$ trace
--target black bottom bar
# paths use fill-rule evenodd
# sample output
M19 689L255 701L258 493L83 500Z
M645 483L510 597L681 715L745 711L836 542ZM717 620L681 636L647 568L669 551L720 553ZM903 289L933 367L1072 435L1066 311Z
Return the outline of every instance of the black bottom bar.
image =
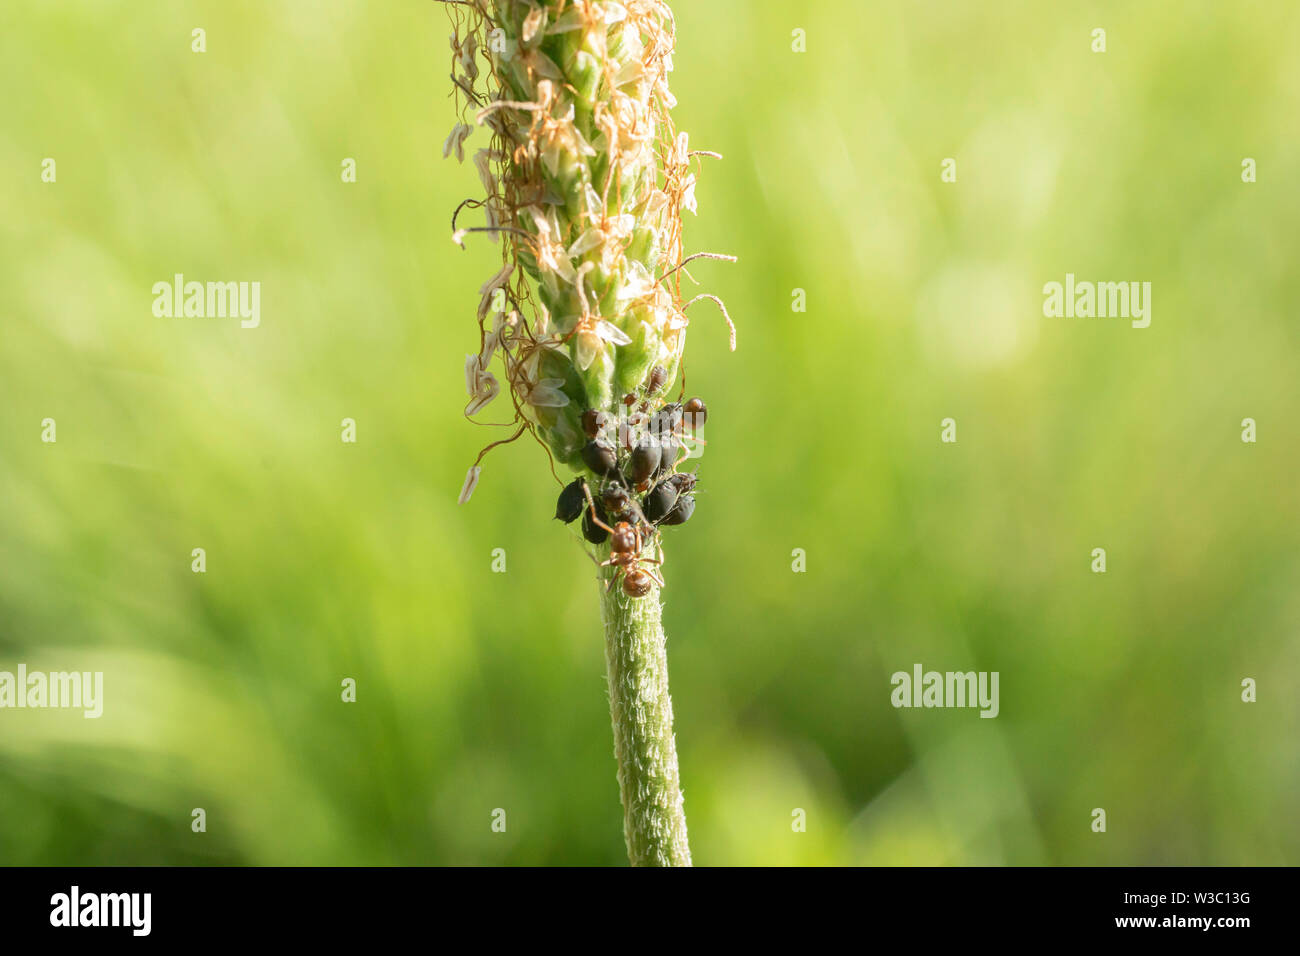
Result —
M1196 938L1228 943L1261 928L1281 930L1295 879L1288 869L1083 869L697 870L679 875L581 870L383 869L14 868L1 871L0 917L6 941L76 937L79 945L142 940L226 942L267 941L373 942L401 932L432 941L451 933L496 941L513 930L540 940L560 934L603 932L621 919L638 923L632 934L682 939L688 917L703 915L708 925L731 937L781 928L808 935L839 929L864 942L880 933L910 935L916 939L1022 940L1105 937L1180 943ZM631 907L648 894L662 894L662 905Z

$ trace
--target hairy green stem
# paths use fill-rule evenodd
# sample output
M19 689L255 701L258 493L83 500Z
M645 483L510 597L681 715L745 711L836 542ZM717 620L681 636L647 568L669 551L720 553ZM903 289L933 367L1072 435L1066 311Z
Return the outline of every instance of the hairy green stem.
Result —
M673 715L658 587L642 598L630 599L617 584L602 593L610 705L620 788L624 812L624 830L630 861L635 866L691 866L691 862L673 729Z

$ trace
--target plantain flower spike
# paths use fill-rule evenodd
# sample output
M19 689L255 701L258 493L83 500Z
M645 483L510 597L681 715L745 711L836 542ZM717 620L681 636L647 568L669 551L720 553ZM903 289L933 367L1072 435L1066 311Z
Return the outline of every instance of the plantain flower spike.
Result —
M619 415L625 395L636 394L651 417L668 399L668 387L647 387L653 369L656 385L675 382L681 367L690 306L706 298L721 308L734 350L735 330L720 300L707 294L684 301L679 284L691 259L733 257L684 251L681 211L695 212L697 158L717 154L691 151L686 133L675 131L670 116L674 20L668 4L659 0L465 0L446 4L452 19L452 75L459 118L443 146L444 157L471 158L485 195L463 202L452 219L453 239L459 245L475 234L501 244L502 266L480 289L478 353L467 356L467 416L477 415L502 392L508 393L520 431L531 430L559 461L578 473L592 474L583 461L583 413L592 409ZM487 367L499 355L506 390ZM476 462L460 499L466 500L481 467ZM469 224L471 210L484 218Z

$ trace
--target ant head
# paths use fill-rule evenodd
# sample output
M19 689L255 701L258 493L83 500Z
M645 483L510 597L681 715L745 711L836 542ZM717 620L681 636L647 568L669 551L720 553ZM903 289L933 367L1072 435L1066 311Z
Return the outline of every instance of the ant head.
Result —
M627 513L631 504L631 498L627 490L617 483L609 483L601 493L601 503L608 516L620 521Z

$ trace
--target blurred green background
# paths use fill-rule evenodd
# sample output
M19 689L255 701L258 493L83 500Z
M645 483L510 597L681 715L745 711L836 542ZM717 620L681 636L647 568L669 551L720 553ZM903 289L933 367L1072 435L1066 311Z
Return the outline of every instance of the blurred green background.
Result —
M1296 497L1300 272L1300 7L1291 2L678 3L677 125L727 160L704 167L686 247L740 256L693 269L738 320L739 351L728 354L723 323L701 308L691 337L688 386L711 406L700 506L689 527L669 530L666 618L682 773L695 860L707 864L1278 864L1299 862L1300 498ZM463 355L474 348L477 289L500 260L496 246L449 242L451 209L480 190L473 168L438 158L450 126L448 15L432 0L145 3L25 0L0 11L3 208L0 231L0 668L104 670L105 713L0 710L0 863L557 864L624 862L594 575L572 532L550 519L557 489L538 445L526 440L491 453L471 505L454 502L479 447L505 433L464 421ZM1001 714L891 708L889 674L914 665L1000 672ZM196 280L260 280L262 323L153 317L151 285L178 272ZM1153 323L1042 317L1043 283L1082 278L1153 282ZM1241 678L1259 680L1258 703L1240 702ZM1108 573L1090 573L1092 548L1107 548ZM1259 161L1258 183L1242 184L1242 157ZM1259 443L1240 441L1242 418L1257 419ZM342 418L357 420L358 443L340 442ZM1107 809L1108 833L1090 831L1092 808ZM958 182L939 181L944 157L958 160ZM207 809L207 833L190 832L193 807ZM190 572L194 547L207 549L207 574ZM357 703L340 702L342 678L357 680ZM945 417L957 420L958 443L939 442ZM41 183L42 158L57 160L57 183ZM491 573L492 549L506 549L508 573ZM192 28L206 29L207 53L191 53ZM358 182L341 183L343 158L356 158ZM1107 53L1090 51L1093 28L1107 29ZM40 442L45 417L57 420L57 444ZM792 549L806 549L807 573L791 573Z

